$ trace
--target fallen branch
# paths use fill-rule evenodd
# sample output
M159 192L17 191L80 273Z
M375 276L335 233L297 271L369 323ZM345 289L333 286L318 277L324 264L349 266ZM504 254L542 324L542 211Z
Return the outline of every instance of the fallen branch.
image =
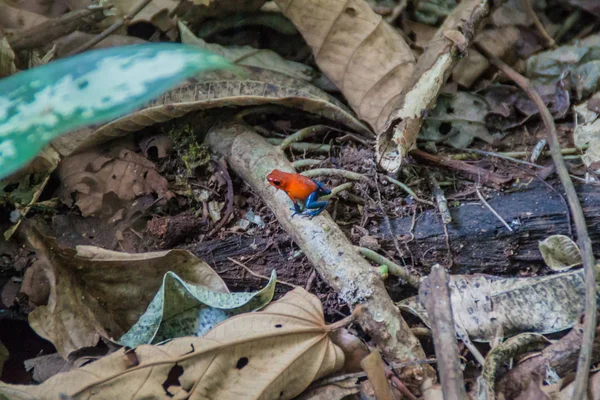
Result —
M274 213L282 226L296 242L324 280L328 282L350 306L362 305L359 319L360 324L379 346L382 352L390 362L425 359L425 354L418 341L391 300L377 271L362 257L326 212L310 220L306 218L291 218L290 201L286 194L270 186L265 177L274 169L293 172L291 165L281 150L272 146L249 127L238 124L230 124L225 126L213 127L207 136L205 141L213 151L226 158L231 168L248 183ZM414 365L405 370L406 376L413 382L435 376L434 370L428 365Z
M32 28L7 37L12 50L17 51L41 47L46 45L53 41L77 30L82 30L87 31L105 18L104 11L106 7L91 6L85 9L72 11L56 18L50 19Z
M541 97L528 79L521 75L481 46L477 46L479 51L486 56L488 60L517 84L537 106L546 130L551 153L560 181L564 188L576 229L578 242L583 258L585 282L585 316L583 337L577 369L573 399L578 400L583 399L587 391L589 370L591 365L591 356L596 324L596 274L594 257L583 211L560 150L560 145L555 125L552 116Z
M470 179L478 183L498 189L504 184L510 181L512 178L502 176L488 170L469 164L465 162L435 155L416 149L411 152L411 155L429 164L437 166L443 166L458 172Z
M461 368L454 321L448 285L448 276L444 268L437 264L432 267L430 275L424 280L419 291L419 299L426 307L431 319L431 326L440 379L445 400L461 400L467 398Z

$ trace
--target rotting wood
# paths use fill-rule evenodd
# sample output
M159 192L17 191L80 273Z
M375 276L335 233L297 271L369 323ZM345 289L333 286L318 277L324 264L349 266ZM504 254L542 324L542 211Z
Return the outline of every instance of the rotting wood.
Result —
M293 171L291 164L280 150L274 147L250 128L239 124L231 124L226 126L214 127L208 134L205 142L218 154L225 157L232 169L247 182L272 210L283 227L292 237L325 280L338 292L341 298L353 307L361 303L362 309L359 318L360 324L370 335L390 362L425 359L425 354L418 341L389 297L381 280L376 271L356 250L337 225L324 213L310 220L306 218L291 218L290 201L286 194L271 187L264 178L274 169ZM417 385L423 379L436 376L431 366L416 365L405 369L404 376Z
M461 201L459 206L450 208L454 221L447 226L452 252L452 263L451 272L455 274L486 273L506 276L544 264L538 248L538 242L553 234L570 235L565 205L558 194L539 181L534 181L512 193L495 193L488 201L494 208L516 230L512 234L475 198L471 201ZM417 266L449 263L445 234L438 212L432 209L415 215L414 239L410 240L410 229L413 222L413 216L391 219L392 229L401 241L405 240ZM266 246L269 238L241 236L203 242L188 248L199 257L217 265L227 263L227 257L237 258L250 256ZM600 193L596 186L580 185L575 187L582 202L596 256L600 256ZM280 257L274 248L264 254L270 259ZM381 224L383 239L389 238L389 233ZM283 243L287 238L270 238Z
M400 241L405 241L416 262L423 265L432 265L438 262L444 265L452 264L451 274L485 273L501 275L514 274L529 268L543 266L543 260L538 249L538 242L553 234L569 235L566 205L557 193L537 180L515 192L495 194L488 202L511 226L515 232L509 232L496 217L477 200L469 201L462 201L458 207L449 208L454 221L446 225L452 254L448 254L444 228L436 210L428 210L415 216L414 237L410 234L414 218L410 216L391 220L392 230ZM600 192L596 186L580 185L576 188L583 207L593 245L600 256Z

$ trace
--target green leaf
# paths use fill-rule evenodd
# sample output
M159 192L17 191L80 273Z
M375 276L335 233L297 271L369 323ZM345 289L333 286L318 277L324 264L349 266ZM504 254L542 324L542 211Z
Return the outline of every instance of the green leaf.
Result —
M84 126L108 121L130 113L180 82L204 70L230 68L231 64L220 56L194 47L171 43L161 43L119 47L86 52L82 54L25 71L0 80L0 179L22 167L53 139L62 134Z
M133 347L143 344L156 344L168 339L186 336L202 336L219 323L235 315L256 310L266 306L271 300L273 296L276 282L276 274L273 269L268 284L261 291L246 293L226 293L213 291L203 286L186 283L173 272L167 272L163 278L163 283L145 312L126 334L119 339L119 343L126 346Z

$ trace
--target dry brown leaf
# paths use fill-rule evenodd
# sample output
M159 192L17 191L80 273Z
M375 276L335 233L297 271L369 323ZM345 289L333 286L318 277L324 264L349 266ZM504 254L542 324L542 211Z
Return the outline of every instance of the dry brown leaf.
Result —
M351 376L344 379L331 378L331 382L321 384L318 382L295 399L297 400L349 400L355 398L350 395L358 394L360 391L360 379Z
M44 271L43 263L38 260L36 260L25 272L22 285L20 291L28 296L29 306L33 308L47 304L50 293L49 283Z
M367 121L377 132L383 127L389 115L391 105L405 87L414 69L415 59L410 48L399 33L372 10L365 0L275 0L280 9L295 25L313 50L317 64L326 75L336 84L360 118Z
M61 155L65 156L126 135L132 132L157 123L162 123L194 111L230 107L256 106L266 104L272 104L299 109L305 112L310 112L344 125L348 128L367 137L373 137L372 132L352 115L351 111L335 98L304 81L277 72L255 68L245 68L243 78L229 71L214 71L203 74L201 82L189 82L168 92L140 110L104 125L97 129L91 128L84 128L55 139L52 144Z
M98 400L105 399L142 398L165 399L179 398L224 400L233 399L290 399L298 395L313 381L338 370L344 363L343 353L328 337L328 328L325 324L321 303L315 296L299 288L288 293L280 300L266 307L264 311L236 316L220 324L201 338L178 338L162 346L143 345L133 350L140 365L127 368L132 364L126 361L124 349L72 372L57 375L38 386L0 385L0 393L4 393L12 399L23 399L33 395L39 399L57 399L62 392L75 399L93 397Z
M60 164L58 170L61 181L60 198L67 205L72 206L72 194L76 192L77 198L76 203L84 217L99 213L106 206L110 206L113 213L119 207L112 204L105 204L107 195L114 194L119 201L130 201L139 196L156 193L161 197L169 198L173 196L168 190L168 181L157 172L155 164L131 150L131 146L124 146L120 144L116 144L107 152L97 149L67 157ZM115 196L111 196L107 198L113 200Z
M377 399L384 400L393 400L394 398L390 385L386 376L384 363L378 351L374 350L366 357L362 360L361 364L369 379L369 380L373 386Z
M17 69L15 65L15 54L10 45L6 37L5 37L0 40L0 78L6 77L11 75L17 72Z
M28 238L41 260L50 284L50 297L47 305L36 308L29 316L29 324L39 335L51 341L65 360L72 351L83 347L96 345L100 336L118 339L137 321L155 295L166 272L173 271L187 282L205 285L216 291L227 292L226 286L210 266L186 251L180 250L135 254L121 253L90 246L77 246L77 250L60 248L53 239L44 236L35 229L31 229Z
M25 30L36 26L48 20L46 17L29 11L18 9L0 1L0 27L5 29L16 30Z

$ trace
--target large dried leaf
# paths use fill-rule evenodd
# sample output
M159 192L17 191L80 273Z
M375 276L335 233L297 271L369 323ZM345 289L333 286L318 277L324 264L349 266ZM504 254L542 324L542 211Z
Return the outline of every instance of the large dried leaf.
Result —
M319 115L342 124L353 130L366 136L372 136L372 132L352 115L352 112L331 96L304 81L271 71L254 68L248 68L244 77L239 77L228 71L219 71L203 74L201 82L190 83L175 89L154 101L139 111L105 125L95 131L90 128L83 129L58 139L53 144L63 156L133 132L148 126L182 116L192 111L235 106L252 106L264 104L274 104L299 109Z
M35 397L42 400L58 398L61 392L73 398L116 399L150 398L167 400L177 398L228 400L249 399L291 399L301 393L312 381L336 371L342 367L344 358L342 351L329 339L321 305L317 297L301 289L295 289L278 301L270 305L262 312L239 315L220 324L201 338L178 338L162 346L143 345L133 350L129 357L139 359L139 365L134 366L126 362L125 350L121 350L82 368L68 373L58 374L39 386L1 385L0 391L14 400Z
M548 334L571 328L584 310L583 303L585 295L583 269L560 274L531 278L500 278L486 275L476 276L451 276L449 285L453 312L456 323L464 329L473 341L489 342L495 335L497 328L501 327L506 337L523 332L534 332L542 334ZM429 325L427 311L415 296L398 303L399 307L420 317Z
M276 281L275 269L273 270L268 284L261 290L257 292L226 293L215 291L203 285L188 284L171 271L165 274L162 285L145 312L131 329L119 339L119 343L125 346L136 347L142 344L156 344L168 339L186 336L202 336L219 323L235 315L257 310L268 304L273 297Z
M78 246L76 250L60 248L53 239L43 236L34 229L29 232L28 238L42 261L49 280L51 293L47 306L38 307L29 316L29 323L39 335L51 341L65 360L72 351L84 347L96 345L100 336L117 341L142 315L160 287L164 275L169 271L173 271L187 282L206 286L216 291L227 292L226 286L210 266L186 251L181 250L136 254L121 253L90 246Z
M126 146L119 144L114 144L106 153L99 149L95 149L67 157L60 164L58 169L61 185L59 195L64 204L71 206L74 193L76 197L76 203L84 217L99 213L105 205L106 197L111 201L109 205L113 212L121 207L113 204L117 199L123 201L130 201L139 196L155 193L159 196L168 198L173 195L168 191L168 181L159 174L154 163L143 156L136 153Z
M296 26L312 49L318 66L338 87L361 119L365 120L377 131L383 127L390 113L392 104L405 87L414 69L415 59L410 48L399 33L372 10L365 0L275 0L281 10Z

